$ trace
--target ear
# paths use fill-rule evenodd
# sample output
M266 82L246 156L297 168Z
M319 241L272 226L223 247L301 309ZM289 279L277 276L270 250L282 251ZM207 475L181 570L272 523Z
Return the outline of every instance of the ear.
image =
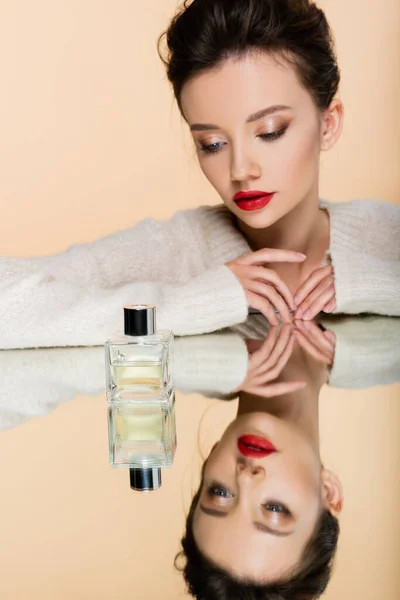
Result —
M342 510L344 498L343 497L343 491L342 486L337 476L332 472L322 468L322 473L323 499L325 506L334 517L338 517Z
M323 114L321 118L321 136L320 145L321 151L328 150L333 147L336 142L340 137L343 126L344 107L342 101L336 97L331 103L328 109Z

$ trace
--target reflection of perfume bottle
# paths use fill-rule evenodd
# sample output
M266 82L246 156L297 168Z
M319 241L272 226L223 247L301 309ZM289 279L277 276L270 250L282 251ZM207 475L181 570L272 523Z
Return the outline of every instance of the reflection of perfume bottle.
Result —
M109 457L110 465L114 467L128 467L130 471L131 487L136 490L143 491L148 491L161 488L161 468L167 468L172 466L176 448L176 429L174 400L169 407L157 397L151 398L147 397L139 402L135 400L131 402L113 402L108 404Z
M173 332L169 330L156 331L156 311L154 305L131 305L124 307L124 333L117 333L105 342L107 386L107 396L109 400L117 401L136 396L147 397L145 396L159 395L161 389L169 397L173 386L172 368L173 352Z

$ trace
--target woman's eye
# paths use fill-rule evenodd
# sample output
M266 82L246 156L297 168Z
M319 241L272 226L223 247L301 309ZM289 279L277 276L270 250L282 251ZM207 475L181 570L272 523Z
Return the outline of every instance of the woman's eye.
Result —
M231 495L229 491L225 488L221 486L210 486L208 489L209 494L212 496L218 496L224 498L231 497Z
M267 142L271 142L276 140L280 138L286 131L287 127L286 127L281 130L269 133L263 134L260 133L258 137ZM212 154L218 152L224 144L221 142L217 142L208 145L202 144L200 146L200 151L206 153Z
M273 141L281 137L285 132L287 128L283 128L283 129L278 131L266 134L260 134L259 137L263 139L265 141Z
M201 151L207 153L215 153L221 149L222 144L221 142L217 142L212 144L206 145L201 145L200 148Z
M286 515L290 515L290 511L284 506L280 504L276 503L267 503L263 505L266 510L268 510L272 512L276 512L281 513Z

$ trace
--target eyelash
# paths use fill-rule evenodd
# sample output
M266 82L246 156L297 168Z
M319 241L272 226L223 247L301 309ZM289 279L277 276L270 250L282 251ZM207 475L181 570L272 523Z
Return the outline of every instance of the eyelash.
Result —
M291 514L287 507L277 502L272 501L268 501L262 505L265 509L272 512L276 512L281 513L287 516ZM222 496L216 492L216 490L226 492L232 496L228 490L222 486L216 483L209 485L207 490L209 495L212 497L217 496ZM279 510L273 510L277 508Z
M257 136L267 142L271 142L275 141L281 137L286 131L287 127L286 127L278 131L267 134L261 134ZM200 151L207 154L215 154L221 150L221 146L215 149L211 147L221 143L217 142L210 145L200 145Z

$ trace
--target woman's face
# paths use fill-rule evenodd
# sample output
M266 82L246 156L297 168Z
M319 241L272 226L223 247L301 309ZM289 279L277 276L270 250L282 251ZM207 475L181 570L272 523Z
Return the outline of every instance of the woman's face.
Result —
M266 581L280 578L299 563L305 546L313 533L319 514L327 504L323 480L323 473L319 457L306 436L295 426L267 413L250 413L238 417L229 427L211 453L204 471L204 479L200 497L194 516L193 530L196 541L201 552L220 566L242 577L259 578ZM238 438L246 434L262 436L267 439L279 450L266 457L249 459L243 456L238 448Z
M194 137L201 168L228 208L250 227L259 228L270 226L304 200L317 194L319 162L321 147L321 115L315 106L309 93L300 83L292 66L277 63L272 55L258 53L228 60L212 70L203 72L189 80L183 87L181 97L182 110ZM256 190L264 192L275 192L271 202L262 210L245 211L236 204L233 198L236 193L244 190ZM277 105L288 107L274 109Z

